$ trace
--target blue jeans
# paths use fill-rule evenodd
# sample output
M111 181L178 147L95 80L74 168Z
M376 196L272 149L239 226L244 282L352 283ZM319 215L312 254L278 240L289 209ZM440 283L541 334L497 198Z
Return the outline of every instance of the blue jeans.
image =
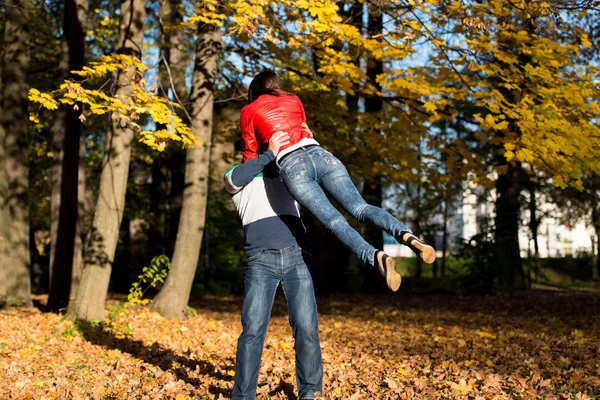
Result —
M317 308L314 292L312 277L307 264L310 264L310 256L302 251L298 245L282 249L268 249L249 252L245 280L245 293L242 311L242 319L243 331L238 340L232 399L255 399L262 352L268 324L277 287L281 281L288 306L289 320L295 341L296 367L296 376L299 398L313 399L316 392L321 392L323 371L321 351L318 330Z
M300 148L285 156L279 164L280 172L282 178L291 195L305 208L310 212L328 229L366 264L375 265L375 254L377 250L362 238L359 233L351 227L343 216L330 202L324 192L323 188L354 218L360 222L374 224L400 241L402 231L411 232L409 228L383 209L367 204L356 188L343 164L332 154L319 146Z

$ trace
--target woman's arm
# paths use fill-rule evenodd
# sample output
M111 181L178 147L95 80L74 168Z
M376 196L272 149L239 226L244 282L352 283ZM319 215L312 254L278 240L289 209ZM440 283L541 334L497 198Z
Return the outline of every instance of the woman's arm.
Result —
M254 130L253 119L253 115L251 115L248 109L245 107L241 110L240 123L241 132L243 143L242 149L243 153L243 161L246 162L255 158L258 156L258 144Z

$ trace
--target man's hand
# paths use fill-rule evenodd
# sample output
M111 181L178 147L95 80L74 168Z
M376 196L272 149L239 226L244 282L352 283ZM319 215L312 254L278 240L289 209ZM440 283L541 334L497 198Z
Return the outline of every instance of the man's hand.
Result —
M303 122L301 125L302 129L308 133L309 137L309 138L313 138L313 135L306 122Z
M269 142L268 150L271 150L274 154L276 158L280 151L280 148L290 143L290 138L287 132L279 131L274 133Z

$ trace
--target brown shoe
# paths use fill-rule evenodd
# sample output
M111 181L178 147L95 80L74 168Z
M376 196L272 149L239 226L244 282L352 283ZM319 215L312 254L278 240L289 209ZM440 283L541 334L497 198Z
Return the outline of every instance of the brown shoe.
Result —
M409 232L403 232L401 236L400 244L401 243L409 247L420 259L426 263L431 264L435 261L436 257L436 253L434 248L421 240L413 234Z
M380 272L386 280L387 285L390 290L394 292L398 290L401 284L401 275L396 271L395 266L395 262L393 258L388 256L382 251L378 251L376 254L376 264Z

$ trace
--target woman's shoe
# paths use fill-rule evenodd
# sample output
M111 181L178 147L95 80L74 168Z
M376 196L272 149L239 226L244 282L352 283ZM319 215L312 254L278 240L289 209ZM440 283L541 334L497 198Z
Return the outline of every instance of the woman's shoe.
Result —
M401 275L396 271L395 266L395 262L393 258L388 256L382 251L378 251L376 254L376 264L380 272L386 280L387 285L390 290L394 292L398 290L401 284Z
M427 244L410 232L402 232L401 236L400 243L409 247L420 259L426 263L431 264L435 261L436 257L435 249L431 246Z

